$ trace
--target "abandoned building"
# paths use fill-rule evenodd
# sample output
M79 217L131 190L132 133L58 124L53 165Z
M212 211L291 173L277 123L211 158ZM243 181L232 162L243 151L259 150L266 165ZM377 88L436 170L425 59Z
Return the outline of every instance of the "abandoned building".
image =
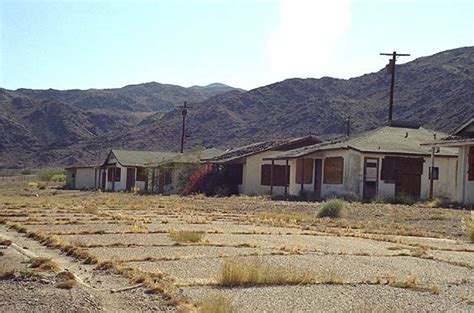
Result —
M245 146L231 149L216 157L212 158L204 158L202 161L206 163L215 164L225 167L230 176L232 181L238 186L239 193L249 195L269 194L271 188L270 175L271 168L268 164L264 164L264 158L280 151L288 151L294 149L316 144L322 141L312 136L297 138L276 140L260 142ZM275 175L275 181L284 176L284 161L277 161L276 163L279 167L274 167L275 171L280 171L279 175ZM279 181L273 186L276 191L283 192L283 182ZM287 170L289 174L288 166Z
M179 178L184 174L183 169L192 166L199 166L201 157L212 157L222 153L222 150L212 149L208 149L200 151L181 154L172 152L116 150L115 149L110 151L105 159L100 165L94 166L74 166L66 168L66 186L71 189L100 189L104 191L130 191L135 189L156 192L166 194L174 193L178 192L178 186L183 180Z
M454 181L456 188L455 198L452 200L469 205L474 205L474 117L461 125L449 136L427 143L426 145L434 148L445 147L458 148L458 162L456 179ZM435 165L439 162L438 157L435 155Z
M275 153L264 157L262 167L266 166L270 168L270 191L275 194L282 194L297 195L305 193L312 193L314 198L324 198L336 195L351 194L356 196L360 199L385 198L403 194L418 198L427 198L429 194L430 177L429 172L431 148L420 146L426 142L446 135L416 126L410 126L393 124L346 138L325 142L281 153ZM437 197L452 199L455 194L455 188L457 157L457 149L443 147L436 151L436 165L433 171L434 175L434 192Z

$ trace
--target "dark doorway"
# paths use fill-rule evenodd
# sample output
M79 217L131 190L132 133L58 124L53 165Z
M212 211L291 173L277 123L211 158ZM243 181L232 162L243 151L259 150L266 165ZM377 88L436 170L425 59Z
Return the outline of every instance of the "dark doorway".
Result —
M104 192L105 191L106 185L106 171L104 171L106 170L102 171L101 184L101 188Z
M135 185L135 168L127 168L126 188L127 191L130 191Z
M315 159L315 171L314 173L315 177L314 188L314 192L316 199L321 199L322 183L322 159Z
M368 200L372 199L376 197L378 192L378 176L379 160L374 158L365 158L364 163L364 174L363 197L364 200Z

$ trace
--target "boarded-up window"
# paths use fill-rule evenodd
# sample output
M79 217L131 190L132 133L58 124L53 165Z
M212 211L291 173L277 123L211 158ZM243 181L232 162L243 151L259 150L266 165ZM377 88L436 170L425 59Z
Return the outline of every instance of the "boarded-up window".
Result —
M287 173L286 182L287 186L289 183L289 171L290 167L289 166L281 165L274 165L273 168L273 186L285 186L285 166L287 169ZM271 165L269 164L265 164L261 166L261 185L266 186L270 186L271 184Z
M474 181L474 147L470 147L468 157L468 180L470 181Z
M324 184L341 184L343 183L344 161L343 157L332 157L324 159Z
M423 166L424 158L392 157L386 157L382 160L381 179L387 182L394 182L398 179L399 173L414 175L422 175L423 171Z
M116 182L120 181L121 172L121 168L110 168L109 167L107 176L108 178L108 182L112 182L114 181Z
M304 184L310 184L312 183L313 171L313 166L314 160L312 159L304 159L304 180ZM296 183L301 185L302 181L302 170L303 160L301 159L300 159L296 161Z
M243 164L229 164L227 167L227 172L230 179L233 184L237 185L241 185L243 182Z
M138 167L137 170L137 176L136 180L139 181L146 181L147 179L148 174L145 168L141 167Z

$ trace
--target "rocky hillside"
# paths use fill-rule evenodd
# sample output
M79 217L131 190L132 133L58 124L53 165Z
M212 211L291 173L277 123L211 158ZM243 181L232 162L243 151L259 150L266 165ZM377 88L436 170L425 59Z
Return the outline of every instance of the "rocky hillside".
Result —
M180 110L150 102L150 95L158 93L123 90L134 87L126 86L113 99L131 98L135 101L117 101L117 105L111 105L111 99L105 96L110 90L92 90L105 97L103 101L92 95L82 97L82 101L71 95L64 95L53 102L44 102L44 97L34 96L38 91L0 91L0 146L1 166L28 166L48 164L62 165L85 160L92 160L91 156L112 147L140 149L160 149L177 150L179 146L181 119ZM183 88L200 94L205 100L196 99L188 115L187 146L198 143L208 146L228 147L273 138L312 134L324 136L338 134L346 132L346 117L351 115L353 132L362 131L387 123L387 114L390 76L383 70L347 80L326 77L319 79L291 79L247 91L226 89L224 93L206 94L209 88L222 88L217 86ZM466 118L474 115L474 47L466 47L442 52L397 66L394 113L394 119L417 121L426 127L448 132ZM14 93L18 99L5 104L5 93ZM184 96L175 102L182 103Z

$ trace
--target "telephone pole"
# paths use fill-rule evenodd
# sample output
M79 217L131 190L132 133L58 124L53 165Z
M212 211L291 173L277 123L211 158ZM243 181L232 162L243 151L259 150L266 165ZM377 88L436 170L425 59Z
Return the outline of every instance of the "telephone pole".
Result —
M391 75L390 99L389 102L389 124L392 120L393 114L393 103L394 89L395 73L395 69L396 57L399 56L410 56L410 54L400 54L395 51L392 53L380 53L380 55L391 56L393 58L389 60L389 64L387 66L388 70Z
M187 103L185 100L184 103L182 110L182 128L181 145L180 152L183 153L184 151L185 130L185 121L187 113Z

